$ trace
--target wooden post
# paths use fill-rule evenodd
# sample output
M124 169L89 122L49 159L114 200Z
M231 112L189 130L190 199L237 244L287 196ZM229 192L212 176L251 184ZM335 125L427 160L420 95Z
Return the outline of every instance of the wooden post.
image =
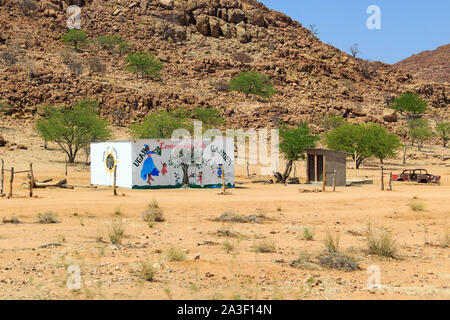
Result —
M355 150L354 155L354 165L355 173L355 177L357 177L357 153Z
M4 170L5 172L4 167L4 161L2 158L1 162L2 166L1 167L1 190L0 194L3 194L4 188Z
M223 165L220 166L222 173L222 181L223 187L222 187L224 195L226 192L225 177L225 173L223 169Z
M116 182L117 172L117 167L115 164L114 171L114 175L113 186L114 196L117 196Z
M68 172L68 162L66 158L65 165L65 176L67 176Z
M9 192L8 199L12 198L13 183L14 177L14 167L11 167L10 177L10 181Z
M384 169L382 165L381 168L381 189L382 191L386 190L384 188Z
M247 173L247 177L250 178L249 167L249 162L247 161L246 165Z
M336 170L334 170L333 173L333 192L335 192L336 180Z
M323 160L323 182L322 191L325 191L326 189L326 158L324 155Z
M296 163L294 161L294 177L297 177Z
M31 162L30 164L30 172L32 184L33 189L35 185L34 173L33 172L33 166Z
M389 187L389 191L392 191L392 171L390 172Z

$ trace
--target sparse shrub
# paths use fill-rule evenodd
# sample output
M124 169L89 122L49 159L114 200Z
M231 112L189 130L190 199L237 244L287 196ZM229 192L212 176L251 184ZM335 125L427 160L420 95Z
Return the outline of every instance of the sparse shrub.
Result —
M234 238L239 236L239 233L232 230L228 227L224 226L222 228L218 229L217 234L219 236Z
M120 208L116 208L114 212L114 215L117 216L122 216L122 212Z
M142 279L145 281L153 281L154 279L155 274L157 273L157 269L154 266L147 262L141 262L140 277Z
M212 85L217 91L222 92L228 92L229 88L229 84L227 82L223 81L219 81L212 83Z
M260 223L266 218L262 215L250 215L248 216L237 214L233 211L225 211L221 216L215 219L215 221L227 222L246 223L251 223L249 222L256 223Z
M302 232L303 238L304 240L311 241L313 240L313 235L310 229L306 227L304 227Z
M450 245L450 230L446 230L443 235L440 239L440 247L443 248L448 248Z
M410 203L409 202L409 206L411 210L416 211L424 211L425 209L425 204L422 202L418 201L414 201Z
M170 248L167 252L167 257L170 262L178 261L182 261L186 260L186 252L180 249L176 248L172 247L174 248Z
M393 238L391 233L387 231L381 231L378 235L374 232L369 224L366 237L367 238L369 251L374 254L386 257L390 257L395 258L397 250L397 242Z
M106 67L98 57L91 57L89 58L88 58L87 62L89 69L92 73L103 73L106 71Z
M255 246L254 251L260 253L272 253L276 251L276 247L274 242L272 241L267 240L263 240L255 244Z
M37 215L37 219L39 223L44 224L50 224L59 223L59 221L57 219L57 214L52 211L48 211L44 213L38 213Z
M158 202L154 199L147 207L142 214L142 217L145 222L164 222L165 220L163 215L163 211L159 206Z
M78 77L83 73L83 65L81 61L82 60L76 59L75 60L69 61L66 65L71 73L75 76Z
M4 62L5 64L10 66L15 64L18 62L17 53L11 49L6 49L0 53L0 57Z
M235 245L229 241L227 240L222 243L222 246L227 253L229 253L235 249Z
M26 16L28 16L31 11L34 11L38 9L38 6L34 1L30 0L22 0L21 6L23 11Z
M275 209L279 212L283 211L282 210L282 207L280 206L279 206Z
M330 233L327 233L324 241L324 245L327 251L330 252L338 252L339 250L340 235L336 233L337 234L333 237L334 236Z
M8 219L5 217L2 218L2 222L5 224L9 223L10 224L20 224L21 222L18 217L13 215L14 216L12 216Z
M344 254L334 251L327 251L318 256L318 261L320 265L330 268L346 271L352 271L359 270L360 268L357 262L354 258Z
M124 224L120 221L114 221L109 224L108 229L108 235L109 239L112 244L121 244L122 239L125 233L125 228Z
M100 48L106 50L111 54L116 53L121 55L130 51L131 46L127 41L123 39L118 35L113 34L115 35L109 35L96 37L93 42L97 44Z
M253 62L253 58L246 53L244 52L238 52L233 55L233 59L237 62L244 64L247 64Z

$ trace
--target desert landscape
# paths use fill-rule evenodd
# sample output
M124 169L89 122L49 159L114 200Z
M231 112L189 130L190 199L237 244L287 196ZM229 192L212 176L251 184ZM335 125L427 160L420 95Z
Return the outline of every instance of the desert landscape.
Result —
M219 190L137 190L119 189L119 196L114 196L111 187L63 189L58 188L34 189L34 198L29 198L26 175L16 177L13 199L0 198L0 216L7 221L17 217L19 224L3 222L0 226L0 299L348 299L448 299L450 295L448 195L450 191L449 152L437 147L424 149L420 154L413 150L417 159L408 163L408 167L424 167L443 178L440 185L427 185L405 182L393 182L393 191L381 191L378 164L371 167L370 162L356 173L359 178L374 179L374 185L339 187L333 193L329 187L325 193L300 193L299 189L320 190L321 186L305 185L255 184L246 175L238 175L242 168L237 168L236 187L229 195L219 195ZM44 152L41 140L32 132L30 124L25 121L19 125L7 124L1 127L18 144L26 144L27 149L0 150L0 157L17 168L27 168L31 160L38 180L66 178L71 184L90 185L90 167L80 163L69 166L66 177L64 154L52 145ZM355 258L360 268L352 271L339 270L317 261L317 257L325 250L324 241L329 233L340 235L339 250ZM369 222L372 230L389 230L398 247L395 258L387 258L369 253L367 234ZM143 212L154 199L163 211L165 221L150 225L143 220ZM66 270L69 265L80 266L82 289L73 291L66 286L70 275ZM370 266L380 266L382 288L368 290L367 281L370 276L367 271ZM124 232L121 244L112 244L108 235L114 222L123 224ZM226 212L252 217L249 222L215 221ZM38 215L50 211L55 212L57 223L41 224ZM143 264L155 267L153 281L145 281ZM390 161L384 165L389 170L401 173L401 161ZM301 182L305 180L304 164L300 160L296 167ZM348 179L354 176L353 163L348 161ZM118 128L114 135L119 139L127 133ZM308 262L294 263L300 256L308 256ZM305 240L304 227L310 231L312 240Z
M0 209L0 300L8 299L245 300L450 299L450 125L449 72L450 44L418 54L394 64L364 60L356 49L350 54L320 40L318 31L254 0L110 0L0 0L0 159L4 165ZM183 188L142 190L122 188L91 184L91 142L169 138L173 129L192 127L192 121L203 121L205 129L280 129L282 146L279 173L262 175L260 165L234 164L234 187L227 190L190 188L191 177L183 178ZM333 187L307 183L305 151L316 146L346 152L346 180L363 180L370 183ZM399 174L406 169L424 169L440 178L440 184L393 180L389 189L389 173ZM152 183L162 168L152 162L140 183ZM80 9L81 25L72 29L69 24L70 5ZM139 161L159 151L146 146ZM111 174L118 167L112 151L112 165L103 159ZM40 188L44 184L64 180L68 183ZM384 191L381 184L380 166L384 169ZM16 172L10 186L11 168ZM33 177L28 173L32 163Z

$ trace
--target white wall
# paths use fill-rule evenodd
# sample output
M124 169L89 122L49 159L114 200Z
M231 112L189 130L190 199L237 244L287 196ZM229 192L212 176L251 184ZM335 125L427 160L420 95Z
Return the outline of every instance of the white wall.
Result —
M131 143L128 141L121 142L113 142L91 143L91 184L100 185L113 186L113 164L117 165L117 176L116 185L119 187L132 188L131 147ZM108 169L107 162L108 156L113 160L109 162L110 166Z
M180 187L183 181L183 170L180 165L176 165L176 151L184 150L190 154L190 146L196 142L194 140L180 141L175 141L168 139L161 139L157 140L138 140L132 142L132 180L133 188L175 188ZM221 163L225 172L225 182L227 185L234 186L234 143L233 139L216 140L212 143L207 140L198 143L198 147L194 153L199 162L199 166L189 166L188 170L189 184L193 188L220 187L222 183L222 179L218 174L218 167ZM161 155L152 154L151 156L153 163L157 170L158 175L152 175L150 181L144 167L149 168L150 164L145 165L148 156L145 149L145 145L149 145L149 150L153 152L157 147L161 148ZM211 153L211 149L218 149L214 157ZM164 166L167 172L163 170Z

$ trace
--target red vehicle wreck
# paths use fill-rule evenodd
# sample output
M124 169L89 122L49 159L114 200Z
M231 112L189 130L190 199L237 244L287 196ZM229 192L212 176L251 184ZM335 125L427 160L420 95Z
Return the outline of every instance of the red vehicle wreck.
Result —
M440 183L440 176L430 174L424 169L407 169L409 170L405 170L400 174L393 174L392 176L392 180L395 181L406 181L422 183Z

